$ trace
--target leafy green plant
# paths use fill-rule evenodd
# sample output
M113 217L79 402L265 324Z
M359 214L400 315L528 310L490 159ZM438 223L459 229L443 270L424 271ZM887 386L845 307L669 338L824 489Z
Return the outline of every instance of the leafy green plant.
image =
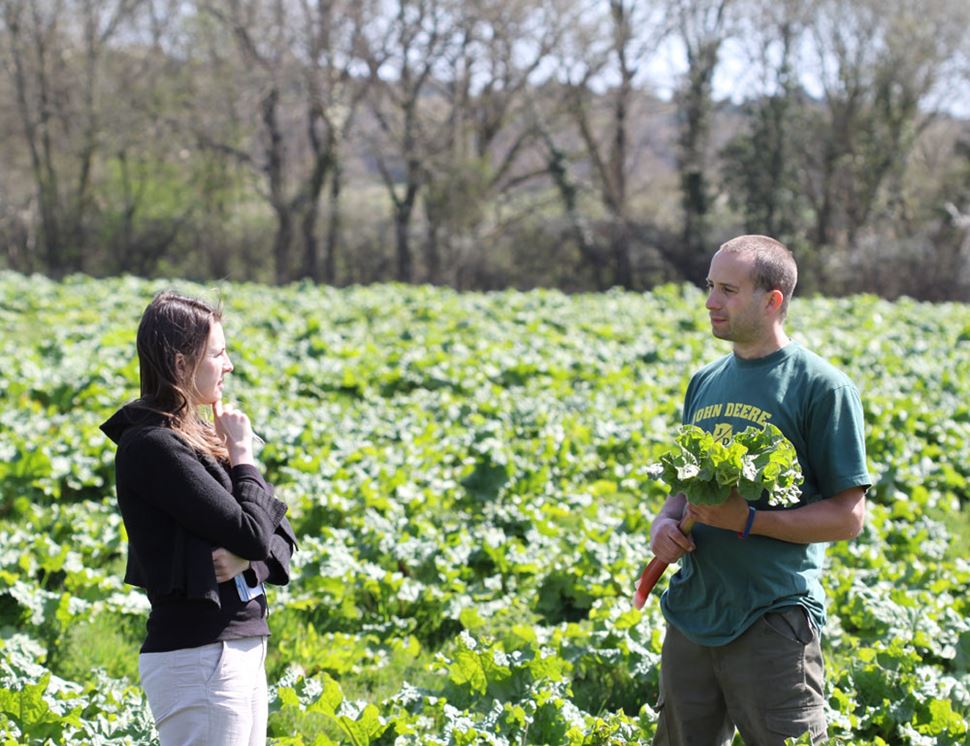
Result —
M659 464L649 473L667 484L673 493L683 493L693 504L712 505L723 503L735 488L748 502L758 501L766 492L769 506L790 506L798 501L803 478L794 447L775 425L768 423L762 428L750 426L726 442L694 425L682 426L675 440L675 447L661 458Z
M220 288L235 369L225 388L267 442L258 455L300 538L289 586L269 588L271 640L267 669L271 686L270 743L389 746L650 744L655 730L658 666L665 622L657 604L631 611L625 590L648 551L647 529L669 490L647 470L670 451L670 436L690 373L715 356L699 290L685 285L660 287L645 295L620 292L570 296L547 290L474 294L429 287L270 287L227 283ZM152 744L155 732L134 669L148 607L144 594L123 584L127 540L114 501L114 450L97 427L120 403L138 394L134 337L138 311L170 281L73 277L58 282L0 272L0 647L0 689L37 705L30 732L51 742ZM845 369L862 391L872 487L862 535L830 546L825 574L829 620L823 632L830 739L842 745L941 746L966 743L970 709L970 568L966 561L970 467L970 345L966 305L856 298L795 300L789 324L792 335ZM762 494L757 480L791 473L770 459L745 489ZM718 463L725 480L746 468L730 453ZM28 740L6 714L0 739ZM184 292L212 296L210 288L177 283Z

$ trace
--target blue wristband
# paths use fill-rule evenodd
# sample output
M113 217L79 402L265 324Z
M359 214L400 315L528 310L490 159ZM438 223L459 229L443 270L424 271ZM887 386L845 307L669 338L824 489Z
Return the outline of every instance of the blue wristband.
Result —
M749 536L757 512L754 506L748 505L748 516L743 531L738 533L738 537L741 539L745 539Z

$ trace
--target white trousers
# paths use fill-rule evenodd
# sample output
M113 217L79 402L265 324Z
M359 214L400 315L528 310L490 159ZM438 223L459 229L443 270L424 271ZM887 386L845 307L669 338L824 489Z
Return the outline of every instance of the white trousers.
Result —
M161 746L261 746L265 745L268 710L267 686L265 673L266 637L253 637L158 653L144 653L139 656L139 672L159 734Z

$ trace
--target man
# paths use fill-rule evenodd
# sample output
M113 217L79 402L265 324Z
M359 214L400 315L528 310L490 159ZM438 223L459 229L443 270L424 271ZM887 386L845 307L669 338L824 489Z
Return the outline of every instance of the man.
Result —
M707 304L713 336L733 343L733 353L695 373L686 392L683 420L726 439L750 425L776 424L794 445L805 479L797 507L771 510L765 500L751 506L736 492L721 506L694 506L681 494L671 495L651 526L651 549L664 563L682 562L660 602L668 625L662 653L660 717L654 746L728 746L736 726L748 746L781 746L787 738L810 733L813 744L826 741L820 632L826 618L820 578L825 542L854 538L862 530L869 477L866 465L862 407L857 389L844 374L785 335L784 322L798 273L793 256L782 244L766 236L740 236L722 245L709 265ZM686 511L697 521L691 536L681 535L677 524Z

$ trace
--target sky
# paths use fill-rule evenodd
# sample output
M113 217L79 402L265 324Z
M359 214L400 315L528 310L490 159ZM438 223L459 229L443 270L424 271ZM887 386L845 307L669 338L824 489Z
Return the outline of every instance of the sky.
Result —
M715 100L729 100L737 105L758 92L759 84L756 68L746 57L739 45L730 40L723 45L713 82ZM668 37L648 64L643 83L662 98L669 100L674 94L677 83L688 67L685 49L681 41L673 37ZM940 84L927 98L923 105L929 110L939 110L956 117L970 119L970 64L965 63L962 79L957 75ZM811 97L822 98L823 90L819 76L812 73L804 64L801 70L803 84Z

